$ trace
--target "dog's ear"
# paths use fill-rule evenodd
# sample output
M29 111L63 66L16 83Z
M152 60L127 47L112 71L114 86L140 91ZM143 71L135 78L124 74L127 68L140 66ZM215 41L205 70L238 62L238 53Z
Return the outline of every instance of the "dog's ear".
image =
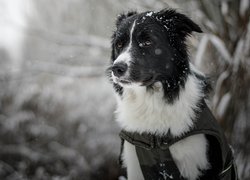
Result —
M124 19L125 19L138 13L135 11L130 11L126 13L119 14L116 20L116 26L118 27Z
M189 18L186 15L179 13L172 9L165 9L157 13L156 14L156 19L161 22L164 26L166 28L171 31L178 33L180 35L185 38L185 37L189 35L193 32L196 32L201 33L202 31L200 27Z

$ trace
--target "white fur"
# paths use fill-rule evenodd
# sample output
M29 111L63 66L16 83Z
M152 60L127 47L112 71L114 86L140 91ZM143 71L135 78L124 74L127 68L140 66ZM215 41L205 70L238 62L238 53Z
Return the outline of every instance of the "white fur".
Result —
M125 167L127 167L127 170L128 180L142 180L144 179L142 173L139 163L136 153L135 148L135 146L126 141L124 142L123 157L123 162Z
M202 134L197 134L199 135L194 135L186 138L170 146L170 151L175 162L182 176L190 180L196 180L201 174L201 173L200 169L204 170L208 169L210 165L209 164L207 157L207 141L204 135Z
M123 129L129 131L142 133L143 132L155 133L161 135L170 131L173 136L179 136L190 129L193 125L193 121L195 114L194 109L197 109L198 102L203 95L201 91L201 86L198 80L193 75L189 75L185 84L185 88L180 91L179 97L173 104L169 104L164 100L162 88L159 82L154 85L154 92L147 91L145 87L136 85L125 86L122 97L118 97L117 120ZM201 174L201 170L209 169L209 164L207 158L207 142L205 136L201 134L199 134L184 139L176 143L170 147L170 151L182 176L191 180L196 180ZM140 179L142 175L136 155L134 146L126 142L124 146L124 162L128 169L128 180Z
M168 129L175 136L179 136L183 133L187 132L193 124L192 118L195 116L194 109L196 109L199 100L202 96L200 85L195 77L190 75L187 79L185 86L185 90L181 90L179 95L179 99L172 104L168 104L163 97L163 92L160 88L152 93L147 92L146 88L142 86L132 86L124 87L124 91L122 99L118 99L117 120L123 129L128 130L126 131L147 132L161 134L167 133Z

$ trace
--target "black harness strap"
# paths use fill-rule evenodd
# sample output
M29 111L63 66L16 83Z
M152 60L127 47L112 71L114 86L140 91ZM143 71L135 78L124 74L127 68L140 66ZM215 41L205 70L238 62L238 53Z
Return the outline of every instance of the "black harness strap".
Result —
M146 180L184 180L184 179L181 175L178 168L177 167L168 148L163 150L159 148L156 148L149 150L140 147L136 147L136 151L138 159L139 160L143 175L145 179ZM157 156L154 155L157 154Z
M171 154L169 150L169 147L167 141L163 141L163 139L151 134L144 134L132 133L124 131L120 131L120 136L123 142L125 140L134 145L135 145L136 152L142 172L145 180L185 180L181 175L179 170L175 163ZM120 158L121 160L121 156L120 154Z
M173 137L169 132L163 136L158 136L154 134L145 133L129 132L123 130L120 132L120 136L123 142L121 143L123 144L125 140L134 145L135 145L136 152L142 171L145 180L169 180L173 179L178 180L184 180L175 163L169 150L169 147L175 143L189 136L197 134L203 134L208 135L214 137L219 142L221 153L220 151L222 166L221 172L218 176L218 179L226 180L233 179L237 179L237 174L234 161L232 152L226 141L226 140L222 131L205 103L203 109L194 123L194 125L190 131L183 134L179 137Z
M122 166L123 164L122 156L123 152L124 144L124 140L125 139L121 138L121 144L120 149L120 153L118 161L119 165Z

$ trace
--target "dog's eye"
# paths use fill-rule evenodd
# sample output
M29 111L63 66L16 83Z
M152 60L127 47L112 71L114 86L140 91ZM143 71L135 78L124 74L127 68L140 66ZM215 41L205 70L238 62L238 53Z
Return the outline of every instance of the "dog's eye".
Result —
M151 45L152 43L153 42L149 40L145 40L147 41L144 41L140 43L139 44L140 47L147 47Z
M116 48L119 49L121 49L123 47L123 43L120 41L119 40L116 44Z

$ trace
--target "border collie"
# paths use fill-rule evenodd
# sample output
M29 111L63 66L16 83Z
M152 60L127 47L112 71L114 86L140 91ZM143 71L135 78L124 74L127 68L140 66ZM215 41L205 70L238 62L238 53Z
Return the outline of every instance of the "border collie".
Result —
M117 97L117 120L122 129L129 132L141 134L146 133L158 136L163 136L168 133L173 137L178 137L191 130L197 115L200 111L201 105L208 93L210 86L205 76L200 72L196 70L189 60L186 42L186 38L193 32L202 32L199 26L186 16L171 9L166 9L158 12L149 11L144 13L130 12L118 16L116 23L117 28L112 37L112 47L111 64L107 71L108 75L114 87ZM191 180L195 180L201 178L211 169L217 168L212 161L214 157L210 157L208 152L211 146L207 137L203 134L196 134L179 141L169 147L170 152L183 178ZM122 153L123 164L127 169L127 175L129 180L136 180L145 179L141 170L134 145L125 141Z

